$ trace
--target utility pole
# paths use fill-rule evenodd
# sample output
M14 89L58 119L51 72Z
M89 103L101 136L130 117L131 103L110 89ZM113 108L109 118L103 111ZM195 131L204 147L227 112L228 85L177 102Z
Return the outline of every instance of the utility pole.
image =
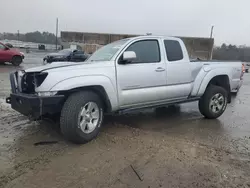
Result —
M58 18L56 18L56 49L57 51L58 39L57 41L58 35Z
M211 52L210 49L208 50L208 58L207 59L210 60L212 58L212 54L213 54L213 45L212 46ZM211 39L210 42L212 42L212 37L213 37L213 29L214 29L214 26L211 27L210 38ZM210 43L209 43L210 44ZM209 45L210 46L210 45Z
M19 30L18 29L17 33L18 31L17 36L19 42Z
M211 29L210 38L214 37L213 36L213 32L214 26L212 26Z

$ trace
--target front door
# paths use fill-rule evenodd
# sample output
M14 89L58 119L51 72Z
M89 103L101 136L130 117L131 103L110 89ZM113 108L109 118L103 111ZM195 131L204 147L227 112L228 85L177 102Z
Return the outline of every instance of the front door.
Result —
M6 51L6 47L0 43L0 62L6 62L4 61L8 60L8 53Z
M134 51L137 58L130 63L126 64L119 64L119 60L117 66L117 83L120 107L131 107L139 105L143 105L147 103L153 103L165 99L166 95L166 65L164 62L164 57L161 57L159 40L143 40L135 41L126 48L125 51Z

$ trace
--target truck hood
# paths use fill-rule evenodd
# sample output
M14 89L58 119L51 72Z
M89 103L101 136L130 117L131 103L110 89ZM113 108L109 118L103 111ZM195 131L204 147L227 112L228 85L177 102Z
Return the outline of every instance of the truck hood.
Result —
M47 70L58 68L72 66L80 65L84 63L67 62L55 62L41 66L28 69L25 70L25 72L41 72Z
M64 71L75 70L82 69L93 68L104 67L109 66L113 64L114 63L109 61L99 62L89 62L85 61L87 62L74 63L76 62L54 62L50 64L45 64L47 65L31 68L24 71L27 72L34 72L51 71Z

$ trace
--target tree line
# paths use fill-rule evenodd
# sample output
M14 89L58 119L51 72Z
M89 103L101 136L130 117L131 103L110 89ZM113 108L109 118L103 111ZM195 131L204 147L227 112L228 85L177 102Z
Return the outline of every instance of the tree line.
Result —
M230 45L223 44L219 47L215 47L213 51L213 59L220 60L232 60L246 62L250 62L250 47L243 46L239 46L228 44Z
M0 33L0 40L6 39L11 40L19 40L25 42L33 42L38 43L51 44L55 44L56 42L56 38L55 34L47 32L42 32L36 31L34 32L29 32L24 34L12 33Z

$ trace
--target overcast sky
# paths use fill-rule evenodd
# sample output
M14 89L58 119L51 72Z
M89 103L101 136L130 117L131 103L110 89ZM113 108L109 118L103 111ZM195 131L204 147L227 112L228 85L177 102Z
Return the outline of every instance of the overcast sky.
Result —
M250 15L249 11L250 5L250 0L7 0L0 0L0 32L17 32L19 29L21 33L38 30L43 31L55 32L55 28L56 18L59 17L59 31L99 32L129 34L143 34L150 32L154 34L178 36L209 37L211 26L214 25L214 36L216 44L227 43L250 45Z

